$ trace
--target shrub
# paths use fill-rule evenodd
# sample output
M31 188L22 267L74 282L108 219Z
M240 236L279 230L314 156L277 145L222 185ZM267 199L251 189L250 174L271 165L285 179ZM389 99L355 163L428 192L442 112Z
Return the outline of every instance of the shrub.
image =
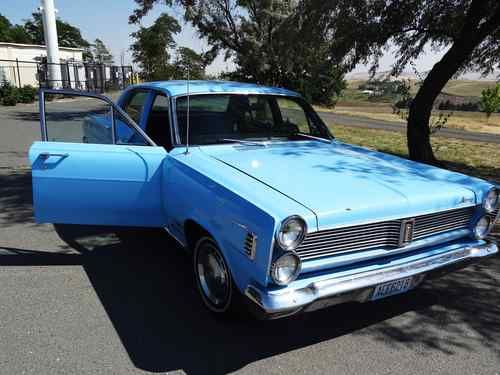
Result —
M34 87L30 85L26 85L18 89L18 93L19 101L21 103L32 103L35 101L38 90Z
M13 93L2 97L1 100L1 104L5 106L14 106L16 105L18 101L18 97Z
M14 106L17 104L18 100L18 89L9 82L5 80L0 84L0 101L2 105L10 106Z

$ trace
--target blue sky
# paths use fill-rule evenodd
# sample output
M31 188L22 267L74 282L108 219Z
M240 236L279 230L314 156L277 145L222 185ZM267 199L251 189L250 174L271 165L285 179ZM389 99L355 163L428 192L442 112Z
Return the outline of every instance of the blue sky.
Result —
M134 8L134 0L55 0L55 4L58 11L58 17L80 28L85 39L91 41L98 37L109 47L115 58L115 62L119 64L121 52L125 54L125 64L131 63L131 58L128 49L131 43L130 33L137 30L137 25L128 25L128 17ZM0 12L14 23L20 23L31 15L40 5L40 0L1 0ZM189 47L200 52L207 49L206 44L198 37L193 29L187 25L183 25L183 32L176 37L177 44ZM441 55L428 51L429 52L415 63L419 71L429 70ZM221 56L208 68L211 73L231 69L232 65L224 61ZM167 10L167 6L157 5L151 14L141 22L148 27L160 13ZM388 70L394 60L393 51L388 51L381 60L380 70ZM361 65L356 68L356 72L365 72L368 68ZM180 19L180 13L174 14Z

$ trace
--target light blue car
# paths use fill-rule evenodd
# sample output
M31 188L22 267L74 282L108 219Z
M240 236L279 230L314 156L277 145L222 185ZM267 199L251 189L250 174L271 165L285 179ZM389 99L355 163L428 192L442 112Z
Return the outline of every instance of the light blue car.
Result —
M405 292L436 276L460 268L497 253L497 245L487 237L499 212L498 190L488 182L338 141L311 107L297 93L282 89L241 83L212 81L166 81L130 86L115 104L103 96L56 90L44 90L40 95L42 141L33 143L29 153L32 168L35 215L38 222L163 228L193 255L193 271L201 298L208 309L217 314L236 313L243 305L264 318L277 318L345 302L367 302Z

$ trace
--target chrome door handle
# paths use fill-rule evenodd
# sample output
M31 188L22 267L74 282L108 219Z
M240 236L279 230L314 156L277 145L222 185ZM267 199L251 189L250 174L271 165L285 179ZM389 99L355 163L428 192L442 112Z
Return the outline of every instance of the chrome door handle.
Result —
M52 156L63 158L65 158L69 156L69 154L67 153L54 153L44 152L39 154L40 158L44 159L45 160Z

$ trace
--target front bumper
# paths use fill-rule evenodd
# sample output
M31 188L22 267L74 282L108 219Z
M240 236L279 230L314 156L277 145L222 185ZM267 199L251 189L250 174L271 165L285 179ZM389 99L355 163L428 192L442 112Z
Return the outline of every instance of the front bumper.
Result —
M259 288L254 285L249 285L245 291L246 296L257 305L258 313L262 314L267 318L277 318L294 314L300 311L311 311L346 302L364 302L369 301L377 285L412 276L416 276L414 280L415 286L425 279L433 278L467 266L480 260L498 253L498 247L494 242L482 241L480 244L455 246L435 254L401 262L390 262L373 270L358 272L354 270L348 274L334 275L327 275L322 277L307 279L281 290L268 290Z

